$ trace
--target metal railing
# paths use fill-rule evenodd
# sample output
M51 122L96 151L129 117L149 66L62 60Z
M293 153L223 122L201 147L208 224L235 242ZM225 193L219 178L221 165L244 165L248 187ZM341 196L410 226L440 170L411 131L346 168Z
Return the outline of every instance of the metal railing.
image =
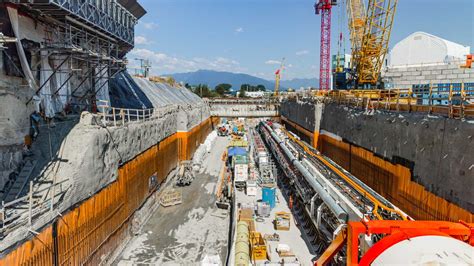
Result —
M431 84L413 86L415 88L401 89L371 90L354 90L340 91L318 92L317 96L323 96L325 101L329 101L361 107L371 110L380 109L392 111L421 112L443 115L453 118L474 118L474 83L453 83L449 84L439 84L435 85Z
M138 122L149 121L153 119L160 118L170 113L170 112L178 110L179 107L176 105L170 105L157 108L140 109L122 108L113 107L109 106L107 101L100 100L102 101L98 101L98 105L97 107L98 111L96 114L100 119L105 126L123 126L131 122Z
M49 186L34 191L33 186L34 182L30 180L30 188L27 195L6 203L2 200L0 208L0 239L2 239L12 231L21 226L27 225L31 227L35 218L49 211L54 211L54 205L58 203L60 197L64 195L68 188L63 188L63 184L68 180L66 179ZM47 195L54 195L53 197Z

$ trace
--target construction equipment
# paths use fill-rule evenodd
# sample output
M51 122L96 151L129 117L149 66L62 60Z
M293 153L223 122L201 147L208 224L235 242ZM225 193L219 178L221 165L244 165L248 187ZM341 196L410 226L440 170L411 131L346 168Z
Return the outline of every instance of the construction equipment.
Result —
M464 68L471 68L472 65L473 55L471 54L467 55L466 56L466 61L465 65L462 65L459 67Z
M279 91L281 75L283 71L284 67L284 63L285 59L284 57L281 62L280 67L275 73L275 85L274 96L278 96L279 95Z
M380 72L387 53L394 15L396 11L398 0L369 0L366 10L362 0L346 0L346 6L348 17L348 21L352 51L352 65L349 71L350 76L347 82L355 83L349 87L355 88L362 87L371 87L378 85ZM315 4L316 14L321 14L321 36L320 69L320 90L328 90L330 87L330 64L329 60L330 56L331 30L331 7L337 4L335 0L320 0Z
M348 10L351 10L352 14L350 17L349 28L355 37L356 54L353 57L352 63L355 70L357 83L361 85L367 84L372 85L376 85L378 81L380 73L385 57L388 52L388 48L393 22L394 15L396 11L398 0L368 0L367 13L362 21L363 11L363 6L361 0L348 0ZM360 37L361 30L360 22L364 22L363 33ZM350 20L354 17L354 21Z
M315 12L317 15L321 14L321 31L320 54L320 71L319 90L328 90L331 88L330 79L331 71L330 64L331 48L330 50L331 40L331 12L332 6L336 6L337 2L336 0L319 0L315 5Z
M474 243L474 225L462 222L457 223L442 221L374 221L350 222L336 235L331 244L313 265L327 265L334 261L337 253L342 249L346 248L346 265L404 265L411 264L415 265L426 264L429 257L429 264L443 265L454 264L472 264L472 247ZM370 237L377 240L371 247L363 246L360 242L361 236Z
M192 170L192 161L183 161L180 166L178 174L176 181L176 185L179 186L187 186L191 184L194 179L194 176Z
M217 135L220 136L228 136L229 134L227 127L224 125L223 125L219 127L217 131Z
M290 231L290 220L291 214L286 212L277 212L275 215L274 225L276 230Z

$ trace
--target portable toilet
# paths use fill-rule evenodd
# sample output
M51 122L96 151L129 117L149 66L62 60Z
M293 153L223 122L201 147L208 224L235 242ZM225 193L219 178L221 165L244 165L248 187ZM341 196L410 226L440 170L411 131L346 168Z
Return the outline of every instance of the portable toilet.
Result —
M275 187L263 187L262 190L262 201L268 203L268 204L272 210L275 206L276 202L276 191Z

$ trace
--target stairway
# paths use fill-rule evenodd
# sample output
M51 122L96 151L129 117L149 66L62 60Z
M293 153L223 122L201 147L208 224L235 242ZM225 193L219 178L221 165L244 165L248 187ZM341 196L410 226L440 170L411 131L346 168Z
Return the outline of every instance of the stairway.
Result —
M37 163L37 161L35 160L27 160L20 173L4 197L4 202L7 203L12 201L18 198L26 185L28 182L31 174L33 170Z

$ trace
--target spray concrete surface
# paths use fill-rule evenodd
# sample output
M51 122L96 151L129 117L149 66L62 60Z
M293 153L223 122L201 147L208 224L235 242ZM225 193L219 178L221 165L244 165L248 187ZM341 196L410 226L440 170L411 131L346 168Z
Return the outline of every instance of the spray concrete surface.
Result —
M377 110L373 115L369 115L363 110L346 107L335 104L330 104L325 107L321 125L321 129L330 132L339 136L347 142L366 148L374 153L395 163L399 163L401 160L408 161L413 167L413 180L423 185L429 191L472 212L474 211L473 197L474 175L474 145L473 141L474 131L474 124L470 121L466 121L416 113L390 113Z
M203 262L224 264L226 256L229 225L229 217L226 211L217 208L215 202L216 188L220 171L224 162L220 159L228 143L228 138L217 137L210 151L204 155L202 166L191 185L181 188L183 197L181 204L165 208L161 206L156 210L142 228L141 232L134 237L127 245L114 264L121 265L149 264L156 265L190 265L199 264ZM170 186L163 188L163 191L172 187L174 182L170 182Z

